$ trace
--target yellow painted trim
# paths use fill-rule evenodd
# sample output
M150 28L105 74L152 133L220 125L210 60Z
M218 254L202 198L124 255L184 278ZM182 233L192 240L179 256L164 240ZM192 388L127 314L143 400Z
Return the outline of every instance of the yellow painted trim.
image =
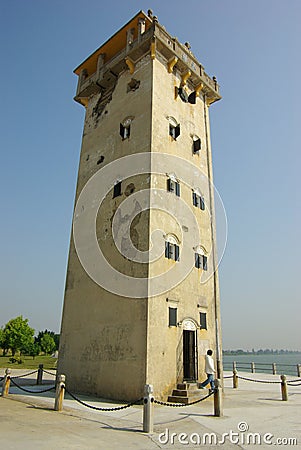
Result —
M183 74L181 78L182 78L182 80L181 85L184 86L185 86L188 79L191 75L191 71L189 69L187 72Z
M216 99L212 98L206 98L206 104L208 107L213 103L214 103Z
M133 74L135 70L135 64L132 60L131 58L127 57L126 56L125 61L130 71L130 74Z
M202 84L204 83L200 83L195 89L196 95L199 96L199 95L202 90L204 85Z
M151 43L150 51L151 53L151 59L154 60L156 56L156 42L154 41L152 42Z
M96 72L97 68L97 63L98 57L101 53L105 53L105 58L104 63L110 60L117 54L126 48L127 34L127 30L134 28L134 41L138 36L138 23L139 19L145 19L145 32L151 27L153 23L151 19L142 11L140 11L126 24L113 35L109 39L74 70L75 74L79 75L82 69L86 69L89 76Z
M171 58L168 62L168 72L171 73L172 73L174 67L178 60L179 59L175 56Z

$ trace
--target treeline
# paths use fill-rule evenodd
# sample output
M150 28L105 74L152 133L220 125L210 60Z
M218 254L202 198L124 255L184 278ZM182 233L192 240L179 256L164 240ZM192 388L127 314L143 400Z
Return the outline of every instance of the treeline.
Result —
M287 350L282 349L278 350L270 349L262 349L256 350L252 349L251 351L247 350L238 349L236 350L223 350L223 354L226 355L251 355L272 354L278 355L287 354L301 354L301 351L297 350Z
M29 326L28 319L24 319L21 315L7 322L3 327L0 328L0 349L2 349L2 356L8 356L10 353L14 359L16 354L23 355L28 355L33 357L37 356L41 353L48 355L54 353L59 348L59 335L50 330L39 331L35 337L35 330Z

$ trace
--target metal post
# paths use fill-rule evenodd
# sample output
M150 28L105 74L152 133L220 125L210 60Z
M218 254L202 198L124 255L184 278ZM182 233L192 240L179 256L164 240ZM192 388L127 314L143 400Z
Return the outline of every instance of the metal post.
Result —
M222 417L223 415L223 408L222 395L221 382L219 379L215 379L214 382L215 386L214 397L214 416L218 417Z
M55 401L54 410L58 411L62 411L63 407L63 403L65 390L65 375L59 375L56 387L56 392Z
M233 370L233 388L238 388L238 381L237 370Z
M300 377L301 377L301 364L297 364L297 376Z
M287 401L288 399L287 384L286 377L285 375L281 375L281 389L282 399L283 401Z
M255 373L255 363L253 362L251 362L251 372L254 373Z
M154 402L153 404L154 399L153 394L153 386L149 384L146 384L144 389L143 410L143 432L150 433L154 432L153 431L153 408Z
M232 363L232 369L234 373L234 370L237 370L236 363L234 360Z
M39 364L39 366L37 376L37 380L36 384L38 385L42 385L43 379L42 381L43 377L43 364Z
M5 375L2 384L2 397L7 397L9 393L10 381L10 377L11 371L10 369L6 369L5 371Z
M273 375L276 375L277 374L276 367L276 363L273 363L272 366Z

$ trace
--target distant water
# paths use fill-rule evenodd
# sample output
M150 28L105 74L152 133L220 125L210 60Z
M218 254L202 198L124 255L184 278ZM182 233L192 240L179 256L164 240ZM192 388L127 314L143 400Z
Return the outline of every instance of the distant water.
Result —
M272 363L276 363L276 368L277 374L281 374L292 375L297 377L297 364L301 364L301 354L282 354L278 355L274 354L262 354L258 355L254 354L247 354L243 355L223 355L223 364L224 370L232 370L232 362L236 360L237 366L237 370L240 371L251 372L251 362L255 362L255 371L259 373L272 373Z

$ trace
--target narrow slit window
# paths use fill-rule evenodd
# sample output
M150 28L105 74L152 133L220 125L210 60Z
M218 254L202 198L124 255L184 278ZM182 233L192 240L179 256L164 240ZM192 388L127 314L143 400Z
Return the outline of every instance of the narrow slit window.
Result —
M200 312L200 325L201 329L203 329L207 330L207 314L202 312Z
M195 153L199 152L199 151L201 148L201 140L199 137L198 139L194 139L193 142L193 152Z
M175 308L169 307L169 326L177 326L177 308Z
M121 181L119 182L117 182L114 186L113 194L113 198L114 198L121 195Z
M130 136L130 124L126 125L120 124L120 135L123 140L128 139Z

